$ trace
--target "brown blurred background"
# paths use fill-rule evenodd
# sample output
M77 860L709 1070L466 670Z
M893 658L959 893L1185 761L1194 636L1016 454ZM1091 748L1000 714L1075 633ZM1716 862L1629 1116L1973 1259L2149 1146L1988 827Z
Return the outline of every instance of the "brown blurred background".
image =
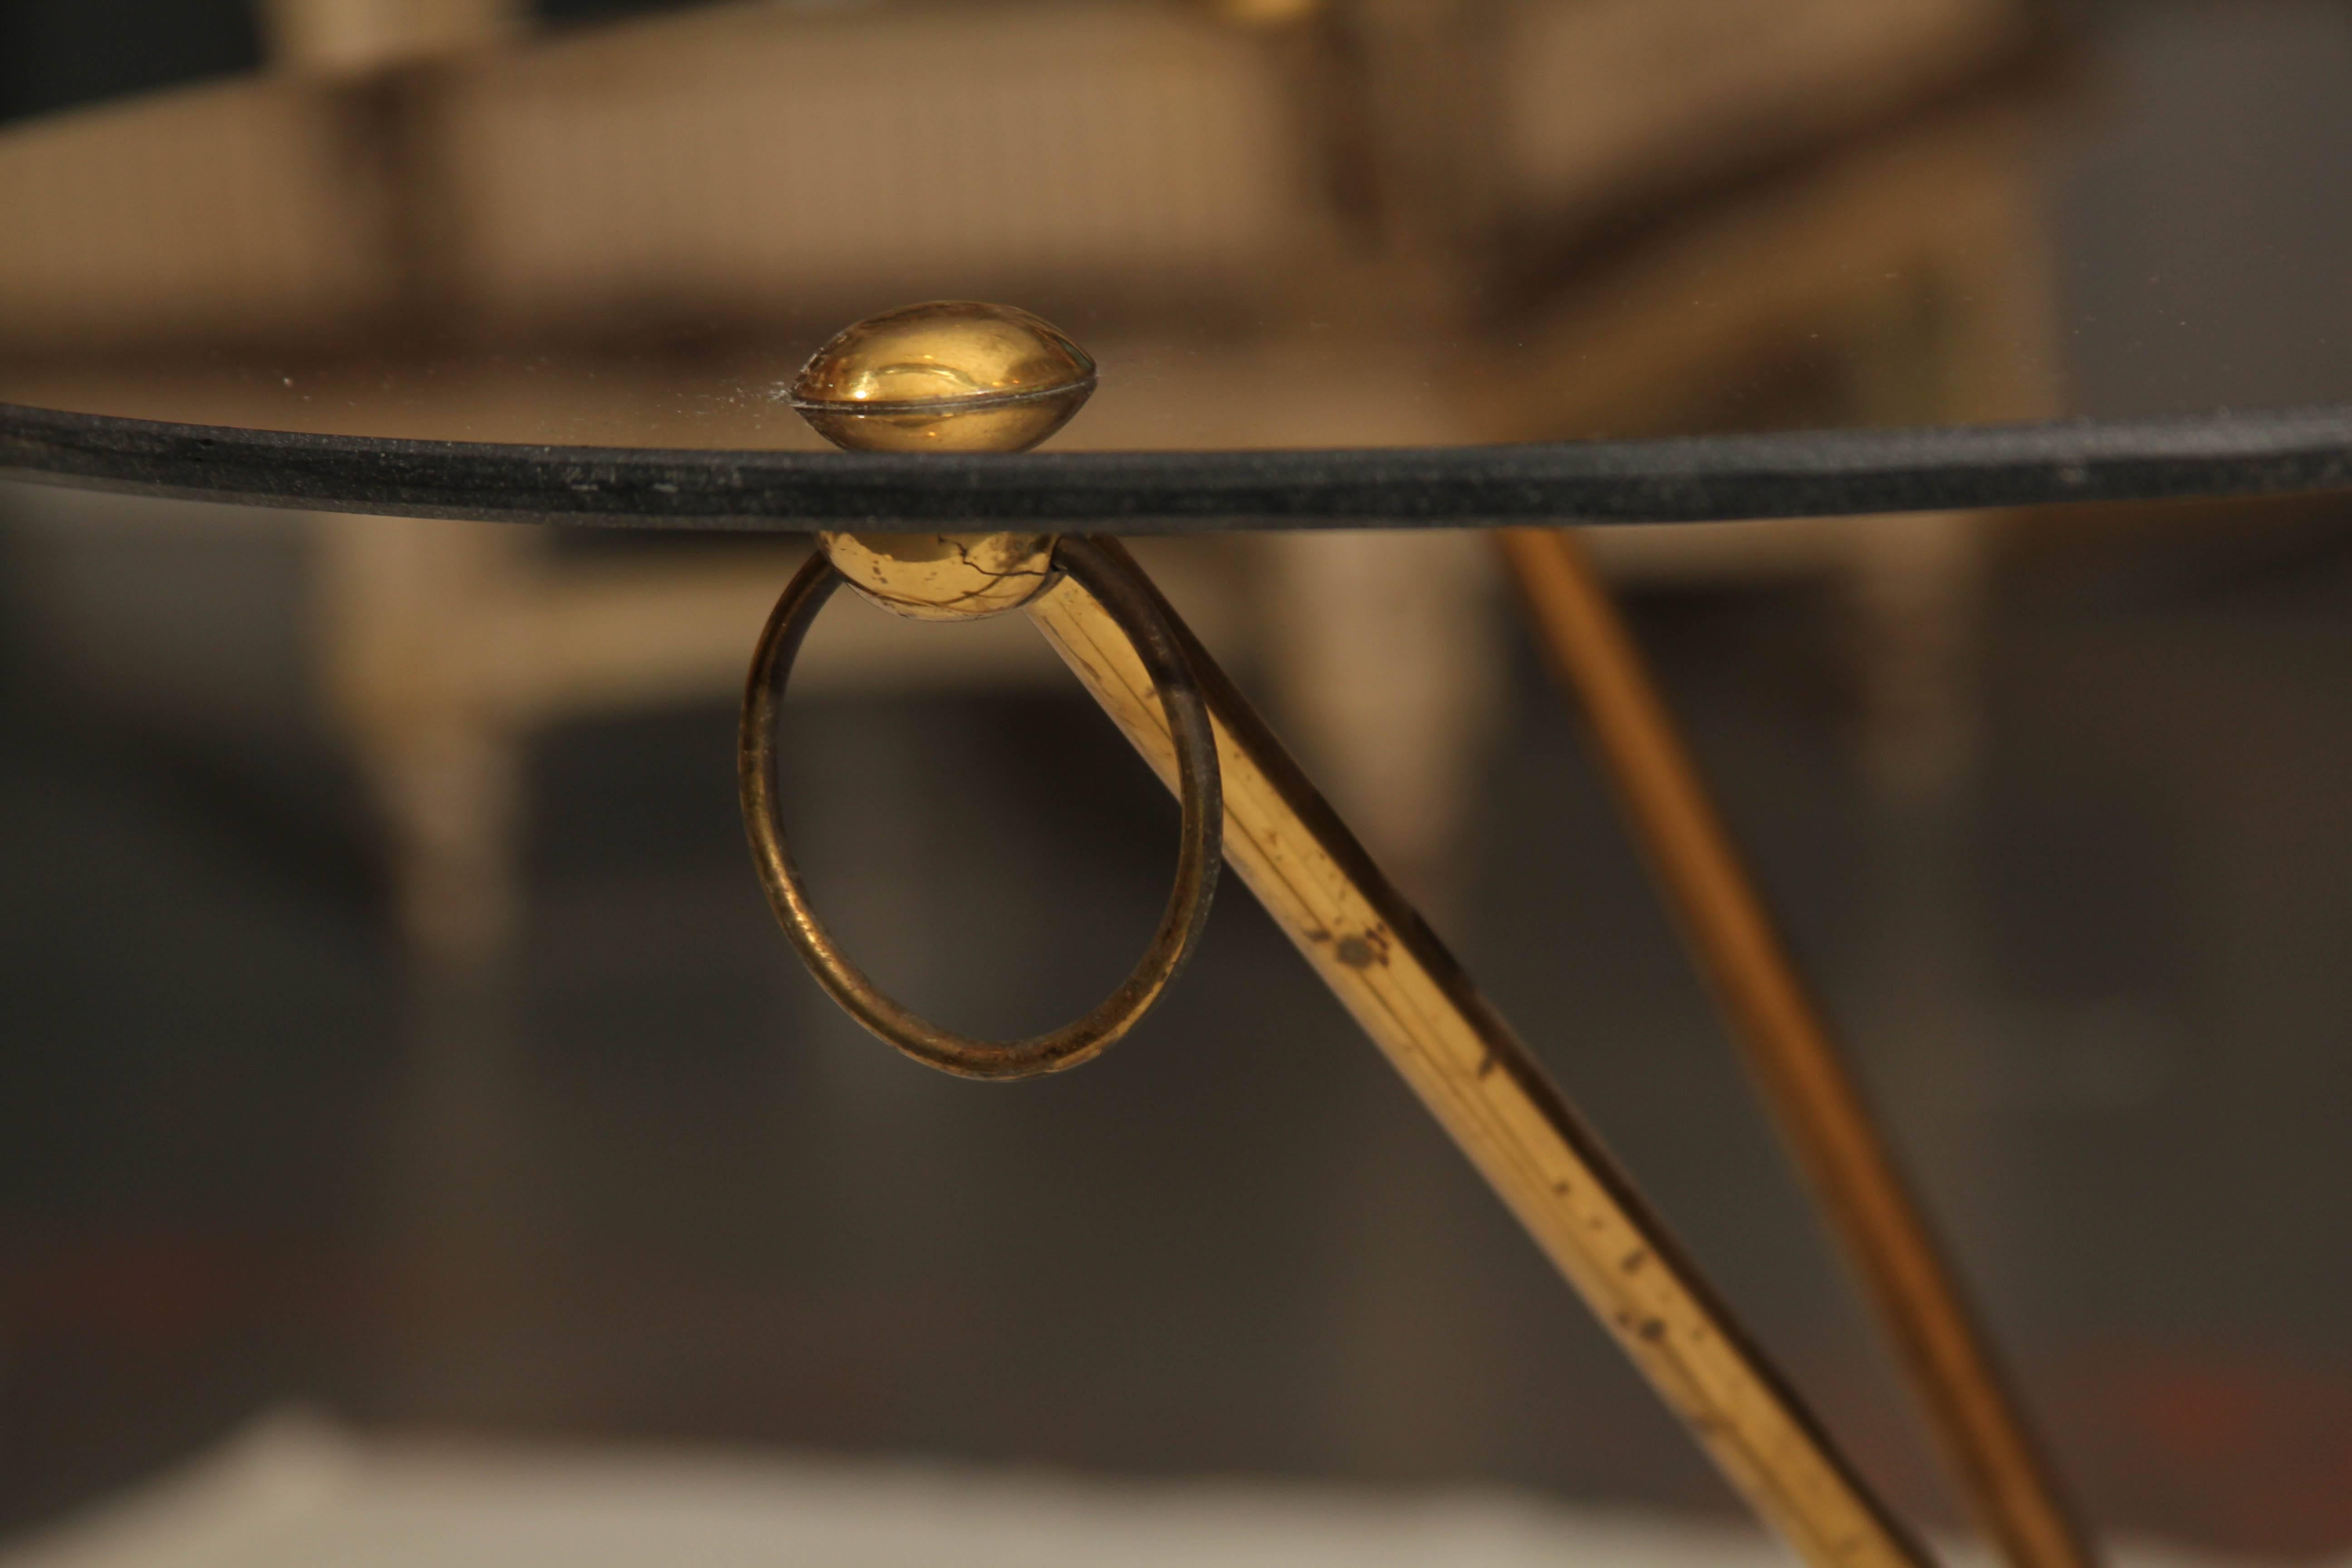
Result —
M1507 1483L1577 1499L1727 1510L1703 1463L1236 886L1175 995L1120 1051L1069 1078L997 1090L925 1074L866 1038L803 978L762 908L734 816L731 687L796 547L263 513L11 486L0 514L0 1522L54 1518L292 1400L375 1427L736 1443L1146 1473ZM761 392L845 320L933 293L1000 297L1044 310L1098 353L1106 384L1066 446L1368 444L2147 412L2342 395L2352 221L2352 12L2320 0L2042 7L1986 0L1385 0L670 5L6 0L0 39L0 395L78 407L351 432L698 445L810 444ZM2352 831L2338 805L2352 689L2352 507L2319 500L1608 532L1595 542L2090 1511L2107 1528L2268 1555L2352 1549L2352 1189L2346 1145ZM1956 1517L1475 535L1152 543L1147 559L1902 1506ZM1057 1019L1117 974L1157 911L1173 817L1147 775L1020 626L911 627L844 605L814 640L787 805L844 935L914 1005L984 1033Z

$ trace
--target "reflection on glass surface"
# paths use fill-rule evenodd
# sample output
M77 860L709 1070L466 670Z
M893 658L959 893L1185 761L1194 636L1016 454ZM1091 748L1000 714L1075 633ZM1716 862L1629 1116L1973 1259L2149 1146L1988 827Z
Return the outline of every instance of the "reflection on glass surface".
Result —
M0 255L0 399L85 411L316 432L477 440L716 447L816 446L782 395L805 354L849 321L923 298L992 298L1032 309L1071 332L1103 365L1102 389L1057 448L1423 445L1833 425L1914 425L2285 404L2346 395L2337 303L2352 237L2340 201L2296 201L2297 182L2340 189L2352 22L2329 8L2174 5L2065 24L2029 0L1496 0L1395 7L1332 0L978 0L965 5L713 5L544 32L497 0L428 5L429 33L394 37L336 22L368 10L278 0L262 74L21 121L0 133L0 187L14 229ZM2199 106L2230 111L2232 136L2171 147L2161 133Z

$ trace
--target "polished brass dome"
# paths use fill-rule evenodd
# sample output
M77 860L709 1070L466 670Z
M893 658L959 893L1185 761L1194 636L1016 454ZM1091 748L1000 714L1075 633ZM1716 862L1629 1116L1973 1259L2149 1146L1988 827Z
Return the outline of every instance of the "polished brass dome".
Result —
M806 363L790 389L790 402L824 437L845 448L876 451L1021 451L1037 444L1067 422L1095 388L1095 363L1064 334L1036 316L1016 308L970 301L937 301L912 306L858 322L839 333Z

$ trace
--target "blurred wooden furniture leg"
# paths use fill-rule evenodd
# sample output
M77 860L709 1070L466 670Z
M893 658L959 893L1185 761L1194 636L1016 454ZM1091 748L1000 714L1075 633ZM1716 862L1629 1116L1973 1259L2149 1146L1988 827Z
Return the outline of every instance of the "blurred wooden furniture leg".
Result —
M446 1414L487 1391L472 1384L502 1358L479 1352L509 1328L530 1289L532 1226L520 1206L530 1153L516 1025L524 736L486 679L479 616L495 609L522 531L457 522L320 516L313 529L314 638L325 706L350 747L383 826L390 891L408 980L405 1055L382 1194L400 1280L383 1377L404 1413L431 1416Z
M482 46L519 28L527 11L520 0L261 0L259 18L273 63L280 69L317 77L363 75L400 64Z
M1270 591L1259 630L1266 677L1306 763L1400 888L1441 929L1452 925L1472 890L1464 843L1492 731L1502 649L1492 603L1494 563L1483 539L1472 534L1297 531L1251 540ZM1330 1441L1349 1463L1379 1475L1500 1464L1491 1414L1521 1373L1493 1330L1492 1287L1466 1255L1475 1194L1450 1180L1450 1151L1432 1142L1394 1137L1394 1108L1383 1094L1333 1095L1323 1110L1337 1178L1319 1189L1329 1207L1318 1228L1337 1239L1326 1337ZM1433 1342L1455 1347L1442 1358L1420 1353Z
M1820 1012L1797 973L1631 638L1576 535L1570 531L1511 530L1499 536L1547 647L1582 709L1637 837L1743 1048L1748 1064L1896 1347L1979 1520L2015 1568L2089 1568L2095 1559L1961 1294Z
M1494 574L1490 552L1475 533L1381 531L1275 533L1264 542L1280 612L1266 616L1262 636L1277 693L1318 774L1410 897L1444 922L1466 893L1458 847L1496 712L1503 652L1489 604Z
M2060 337L2052 300L2053 271L2034 165L1994 144L1954 163L1938 243L1922 250L1898 287L1856 301L1843 331L1855 410L1865 424L1921 426L2056 417L2063 411L2054 361ZM2000 514L1979 511L1916 513L1851 520L1848 585L1856 619L1865 710L1864 761L1875 784L1891 801L1925 801L1952 795L1972 776L1980 725L1978 669L1988 539Z

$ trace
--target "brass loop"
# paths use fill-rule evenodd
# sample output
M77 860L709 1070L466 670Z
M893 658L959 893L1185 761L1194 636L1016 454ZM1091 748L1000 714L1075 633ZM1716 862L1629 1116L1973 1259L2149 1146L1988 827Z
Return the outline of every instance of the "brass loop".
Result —
M820 551L784 589L762 633L749 673L739 736L739 786L755 864L769 902L784 931L829 994L869 1031L919 1061L951 1073L982 1079L1018 1079L1062 1070L1089 1059L1120 1038L1150 1009L1187 961L1206 921L1220 865L1223 810L1215 739L1207 706L1178 635L1135 570L1090 539L1064 538L1055 544L1054 567L1093 595L1130 642L1151 676L1174 740L1181 814L1176 881L1154 936L1133 973L1094 1010L1053 1032L1013 1042L984 1042L937 1027L884 994L845 954L815 913L784 838L776 796L777 717L792 664L816 615L845 579Z

